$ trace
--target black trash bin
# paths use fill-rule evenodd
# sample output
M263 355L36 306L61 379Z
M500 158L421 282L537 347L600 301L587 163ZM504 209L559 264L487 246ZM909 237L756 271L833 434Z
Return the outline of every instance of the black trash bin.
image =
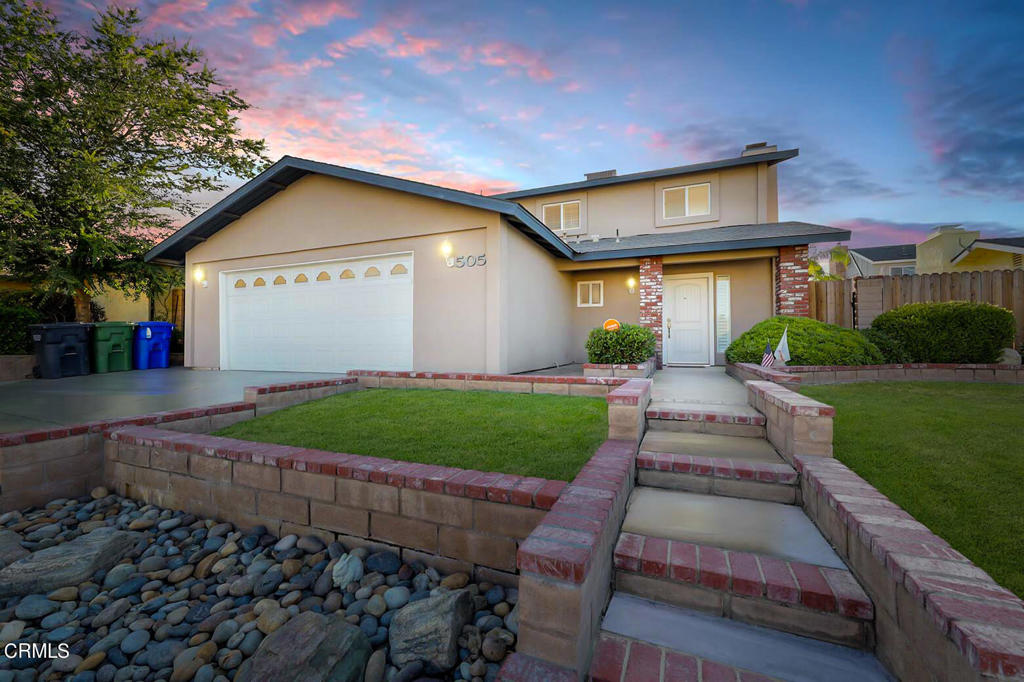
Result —
M45 379L51 379L90 374L89 355L89 333L91 325L84 323L51 323L30 325L29 329L34 341L37 365L34 369L36 375Z

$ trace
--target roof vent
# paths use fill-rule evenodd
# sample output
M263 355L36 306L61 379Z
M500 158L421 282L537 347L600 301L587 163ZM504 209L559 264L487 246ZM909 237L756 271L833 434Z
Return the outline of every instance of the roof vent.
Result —
M777 145L770 145L766 142L762 141L762 142L747 144L742 152L741 156L745 157L749 156L777 151Z
M616 177L618 172L614 169L609 169L611 170L607 170L585 173L586 180L589 181L607 178Z

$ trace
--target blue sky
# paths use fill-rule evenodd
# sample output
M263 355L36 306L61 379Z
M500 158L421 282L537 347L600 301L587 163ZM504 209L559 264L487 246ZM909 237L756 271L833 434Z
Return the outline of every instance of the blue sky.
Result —
M244 132L267 138L271 157L292 154L475 191L490 192L576 180L589 171L616 167L621 173L735 156L747 142L766 140L783 148L800 147L800 157L780 165L781 218L850 227L857 245L919 241L934 224L954 222L980 226L986 236L1024 236L1024 4L1017 2L824 2L816 0L746 0L737 2L597 3L360 2L356 0L177 0L137 3L149 34L190 40L206 51L211 65L254 106L241 119ZM68 26L84 26L92 10L80 0L46 2Z

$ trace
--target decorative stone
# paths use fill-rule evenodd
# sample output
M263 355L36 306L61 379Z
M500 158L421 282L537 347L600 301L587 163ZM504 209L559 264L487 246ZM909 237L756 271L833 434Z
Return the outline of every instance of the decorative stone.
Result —
M361 580L363 576L363 566L362 561L353 554L345 554L339 558L332 571L332 576L335 587L344 588L350 583Z
M35 594L30 594L19 602L15 608L14 613L18 619L27 620L35 620L40 619L60 608L60 603L55 601L50 600L41 595Z
M407 604L411 595L408 588L404 586L397 586L389 589L383 594L383 598L387 605L388 609L396 610L401 608Z
M1000 364L1018 366L1022 365L1022 357L1020 353L1012 348L1004 348L1001 352L1000 356L996 363Z
M457 590L466 586L469 581L469 576L465 573L454 573L447 576L442 580L440 581L440 585L451 590Z
M402 565L401 559L396 553L388 551L383 551L369 555L366 559L365 565L367 570L371 572L379 572L385 575L393 574L398 572Z
M409 604L396 614L392 621L389 633L392 662L400 667L415 661L425 661L429 672L441 672L449 670L459 662L457 641L463 627L469 622L472 615L472 601L469 591L457 590Z
M257 626L259 630L265 634L270 634L277 630L289 620L290 615L286 609L276 607L264 611L257 619Z
M371 647L365 635L358 628L347 623L340 615L324 616L310 611L300 614L267 638L254 655L243 663L234 678L235 682L249 682L280 679L292 679L313 682L363 682L366 665L371 653Z
M0 530L0 567L10 564L30 554L29 551L24 548L21 544L22 537L17 533L9 530Z

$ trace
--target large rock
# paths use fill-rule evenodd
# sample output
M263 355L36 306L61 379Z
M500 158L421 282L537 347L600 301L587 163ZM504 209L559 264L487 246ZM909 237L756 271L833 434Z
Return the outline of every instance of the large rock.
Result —
M106 570L118 562L134 545L140 536L139 533L118 530L110 527L103 527L67 542L34 552L0 570L0 598L36 593L47 593L57 588L86 582L98 569Z
M459 663L457 641L465 625L470 622L472 614L472 601L470 593L465 590L457 590L411 603L400 610L392 621L389 632L389 638L392 662L400 668L413 661L422 660L427 664L428 672L446 672Z
M0 530L0 568L16 561L24 557L29 554L28 550L24 549L21 544L21 537L18 533L7 530Z
M277 680L302 680L306 682L362 682L367 661L371 654L371 644L359 628L346 622L342 614L323 615L308 611L299 614L265 638L253 656L245 661L239 669L234 682Z
M1007 365L1020 366L1022 363L1022 358L1020 353L1012 348L1004 348L1001 352L999 359L997 360L998 364L1003 364Z

